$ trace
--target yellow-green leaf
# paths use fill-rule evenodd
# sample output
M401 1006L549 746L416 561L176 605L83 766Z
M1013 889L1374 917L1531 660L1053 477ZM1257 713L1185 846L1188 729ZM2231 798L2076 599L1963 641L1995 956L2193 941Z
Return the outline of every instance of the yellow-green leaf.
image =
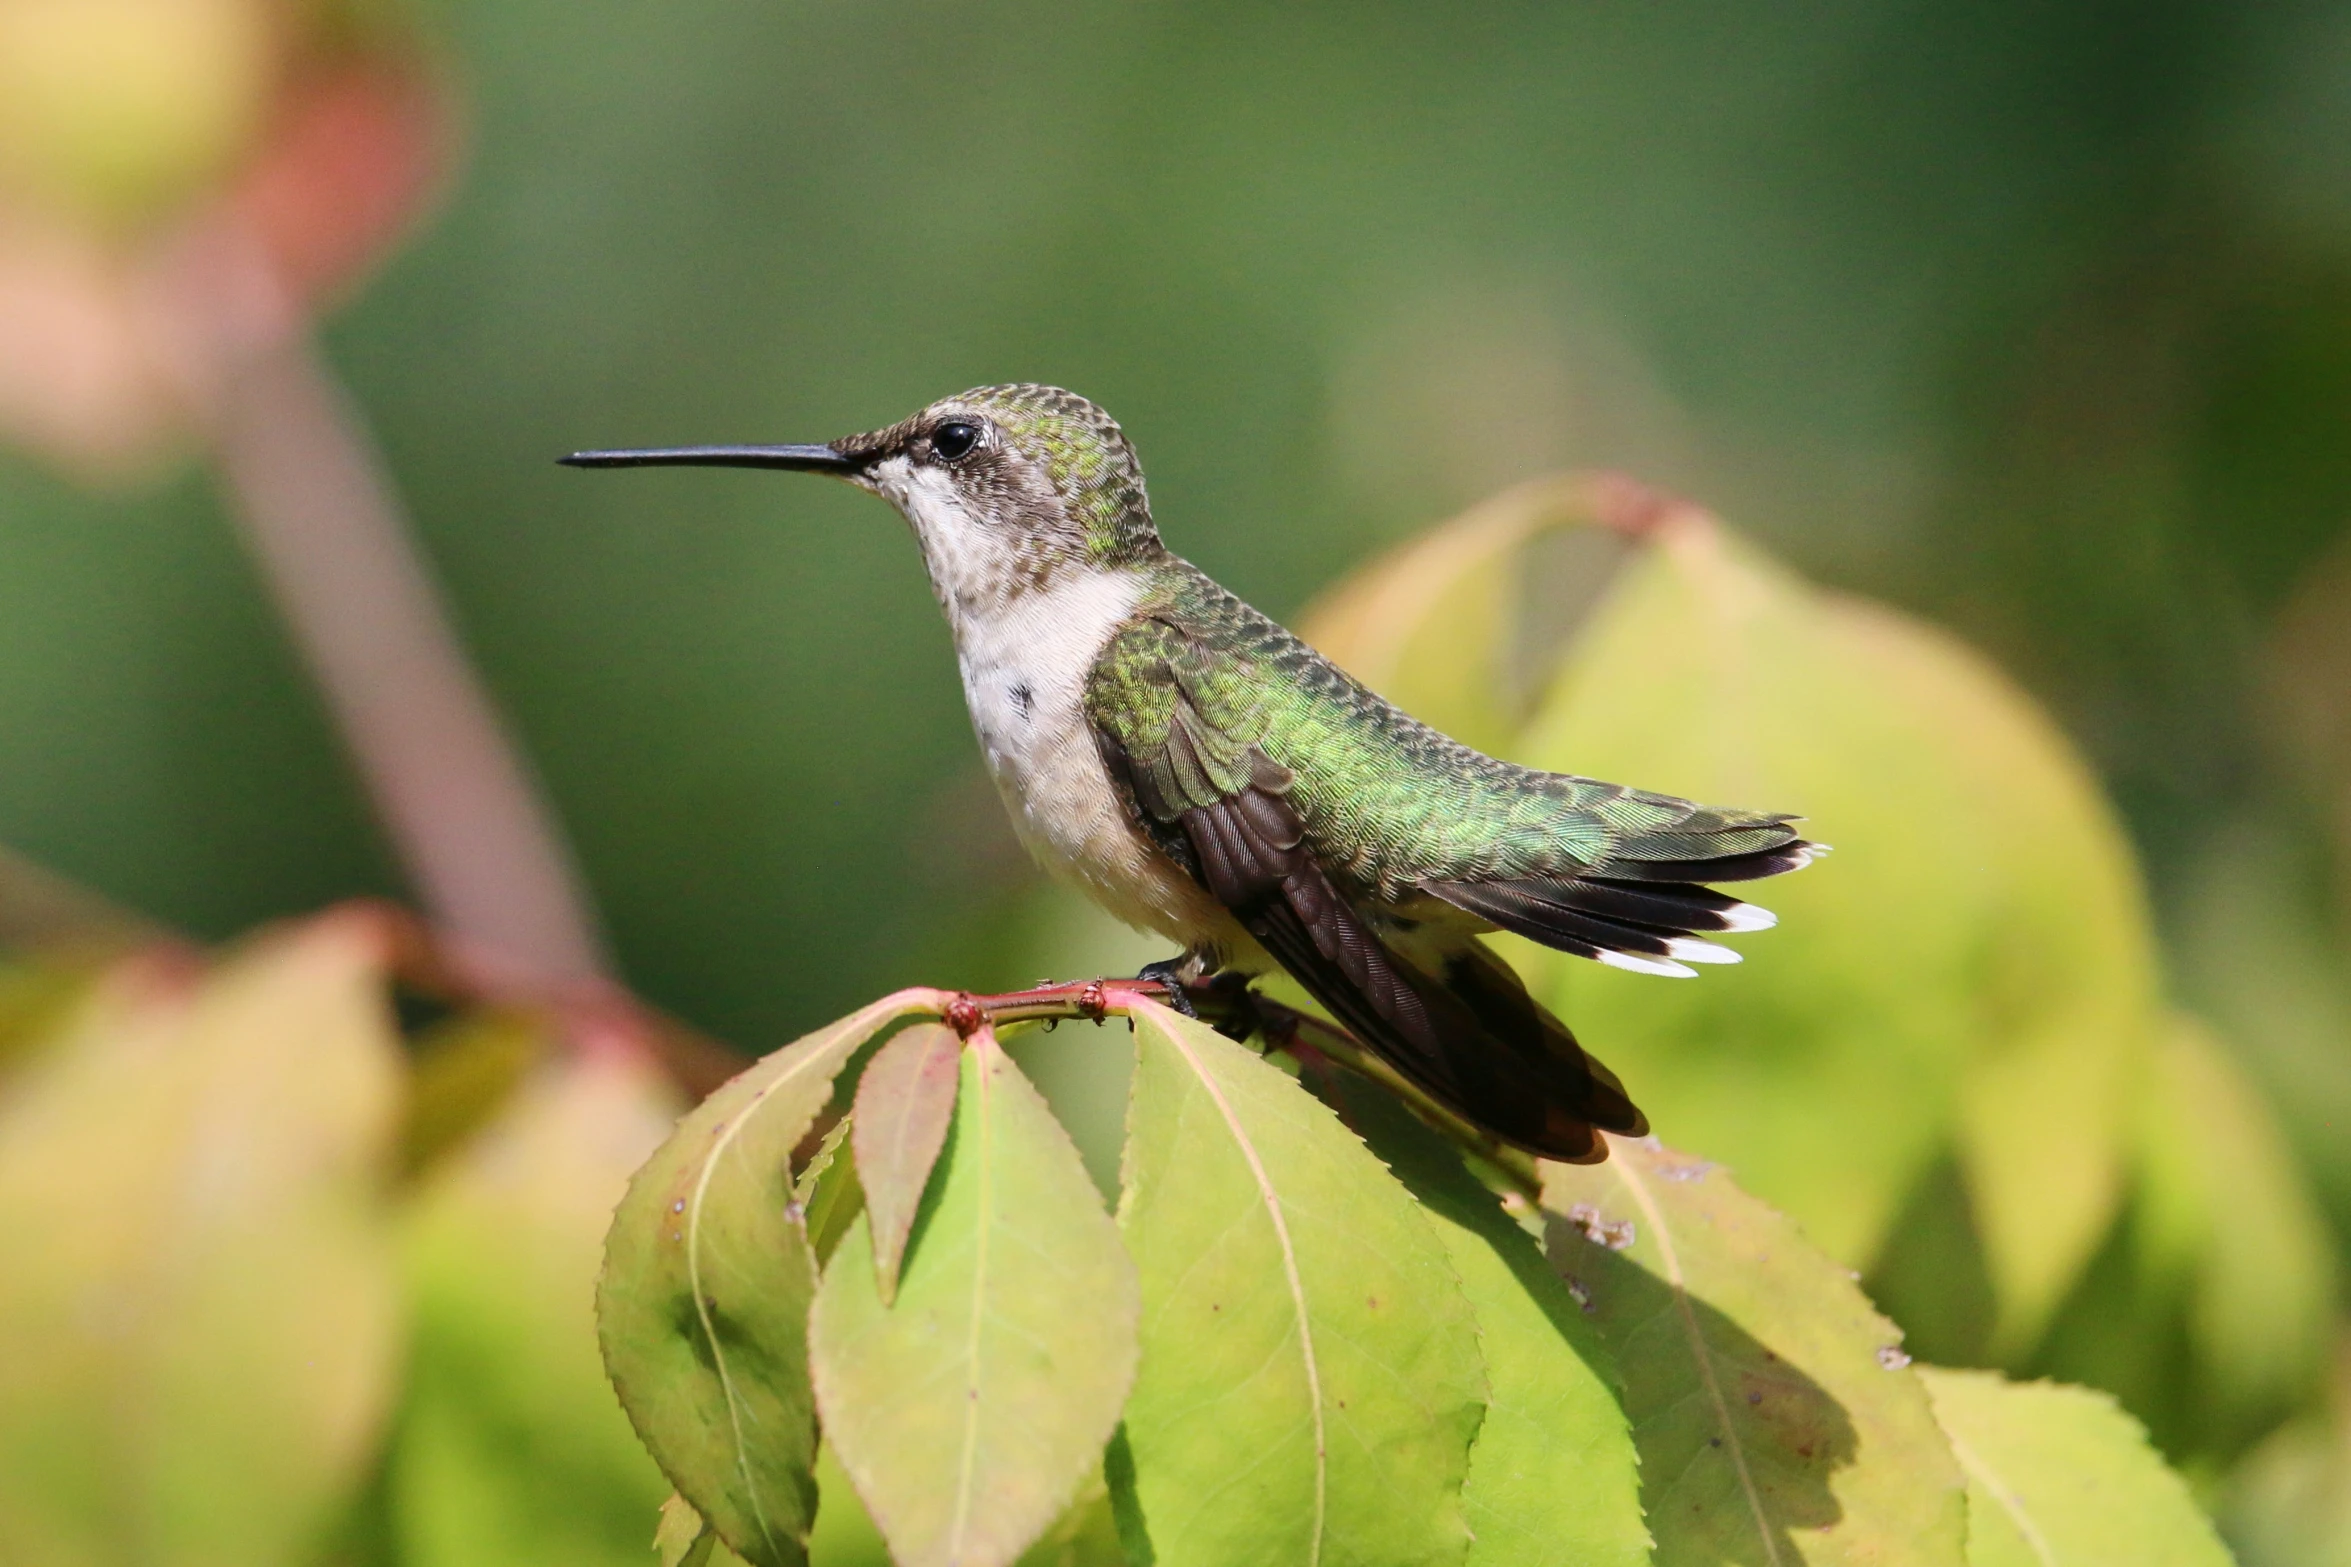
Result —
M902 1567L1001 1567L1012 1562L1060 1515L1100 1458L1135 1374L1137 1305L1135 1271L1072 1142L990 1033L983 1029L962 1053L953 1133L892 1302L879 1294L870 1214L852 1226L825 1272L809 1322L811 1364L826 1436Z
M1597 1166L1544 1165L1543 1206L1552 1217L1552 1259L1621 1369L1659 1567L1724 1563L1956 1567L1964 1555L1964 1517L1960 1478L1894 1328L1874 1311L1848 1274L1808 1244L1790 1221L1738 1189L1719 1168L1645 1142L1612 1139L1610 1160Z
M381 1206L399 1105L399 1055L383 990L380 942L365 921L333 916L263 938L205 978L133 960L97 988L64 1038L29 1065L0 1109L0 1345L0 1560L66 1567L170 1561L176 1567L268 1567L307 1561L326 1522L344 1506L376 1450L396 1361L397 1291L391 1237Z
M1165 1567L1251 1563L1344 1567L1461 1561L1470 1543L1460 1492L1487 1395L1474 1321L1444 1244L1426 1214L1334 1114L1279 1070L1207 1027L1145 1002L1133 1011L1138 1046L1119 1221L1142 1276L1144 1354L1109 1474L1132 1556Z
M593 1294L605 1231L631 1174L666 1136L677 1109L675 1091L648 1065L620 1059L574 1058L547 1063L527 1081L499 1116L436 1167L415 1198L407 1223L405 1252L414 1320L406 1404L387 1475L387 1503L403 1562L412 1567L464 1567L491 1560L509 1567L643 1567L645 1521L669 1487L625 1419L604 1373L597 1346Z
M816 1525L810 1541L810 1567L893 1567L888 1547L857 1495L833 1448L828 1443L819 1452L818 1473L821 1501ZM1120 1545L1105 1484L1098 1468L1088 1473L1067 1509L1018 1559L1017 1567L1130 1567Z
M1778 929L1741 940L1747 963L1679 982L1629 974L1515 944L1540 989L1625 1082L1666 1134L1732 1162L1757 1192L1796 1215L1832 1256L1858 1267L1874 1256L1899 1201L1941 1151L1956 1144L2000 1311L1995 1347L2012 1354L2033 1341L2112 1219L2129 1146L2129 1092L2154 1025L2156 996L2144 903L2126 841L2078 757L2028 699L1979 658L1938 632L1896 614L1810 588L1700 515L1684 514L1657 529L1580 636L1518 759L1727 805L1806 812L1808 832L1838 851L1813 869L1750 890L1782 917Z
M827 1263L852 1223L863 1210L864 1197L848 1142L854 1129L854 1115L844 1115L825 1135L795 1182L794 1198L802 1207L804 1228L820 1268Z
M807 1370L807 1313L816 1282L815 1260L795 1206L791 1155L831 1095L834 1077L855 1051L895 1018L936 1008L937 994L910 990L888 997L758 1062L691 1111L631 1181L611 1224L597 1298L600 1342L607 1371L640 1437L681 1495L754 1567L800 1567L814 1510L815 1407Z
M2145 1095L2139 1140L2140 1243L2150 1273L2186 1291L2204 1418L2247 1434L2297 1402L2322 1368L2337 1301L2329 1235L2276 1117L2232 1058L2199 1022L2179 1015L2158 1045Z
M1610 474L1538 479L1502 492L1356 572L1310 608L1300 625L1301 635L1325 656L1408 712L1467 744L1498 753L1508 752L1548 674L1551 657L1631 546L1627 534L1592 522L1625 515L1633 485ZM1529 558L1538 540L1556 545L1565 557L1537 575ZM1641 490L1656 505L1667 502Z
M2222 1529L2243 1567L2351 1567L2351 1342L2338 1357L2327 1406L2286 1425L2264 1441L2230 1473L2220 1509Z
M1458 1153L1409 1115L1393 1097L1350 1077L1334 1085L1338 1107L1424 1208L1447 1250L1473 1311L1490 1387L1490 1403L1473 1445L1463 1491L1464 1514L1474 1536L1469 1567L1645 1567L1652 1557L1641 1505L1638 1460L1618 1394L1613 1358L1532 1237L1468 1171Z
M894 1297L900 1266L922 1196L954 1116L962 1041L944 1023L910 1024L877 1051L858 1081L851 1143L869 1220L879 1296L885 1304Z
M2141 1428L2103 1393L2052 1383L2010 1383L1993 1373L1926 1369L1921 1374L1967 1481L1970 1567L2228 1567L2231 1559L2185 1486L2147 1445Z
M673 1493L661 1505L653 1546L659 1567L738 1567L742 1559L724 1545L716 1533L682 1496Z
M169 930L125 909L7 849L0 846L0 950L36 950L117 953L171 939Z

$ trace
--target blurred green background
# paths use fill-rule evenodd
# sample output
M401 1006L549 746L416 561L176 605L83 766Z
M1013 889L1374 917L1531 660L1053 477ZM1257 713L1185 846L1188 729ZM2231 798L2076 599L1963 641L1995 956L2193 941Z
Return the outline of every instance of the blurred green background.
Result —
M763 1051L899 983L1011 984L1047 938L996 939L1032 880L977 769L946 638L902 525L847 489L759 474L579 475L551 459L585 445L832 438L981 381L1052 380L1104 402L1138 442L1169 543L1284 618L1368 556L1520 478L1607 465L1700 500L1810 580L1887 601L1958 632L2048 705L2117 804L2149 877L2171 995L2202 1015L2267 1096L2332 1223L2351 1237L2351 8L2169 3L1194 7L486 0L427 13L464 149L437 213L323 329L327 353L375 431L477 663L546 781L636 991L736 1046ZM0 442L0 842L204 938L400 884L392 856L202 465L90 487ZM2094 1340L2103 1297L2087 1284L2066 1331Z

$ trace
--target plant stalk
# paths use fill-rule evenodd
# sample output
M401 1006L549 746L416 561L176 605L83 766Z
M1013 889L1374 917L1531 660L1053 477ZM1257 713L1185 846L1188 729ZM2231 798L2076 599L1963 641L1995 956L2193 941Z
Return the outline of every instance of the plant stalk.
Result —
M306 334L295 330L240 357L217 386L212 430L233 513L322 692L416 893L438 925L512 984L543 990L604 983L611 967L584 888L536 785L463 653L362 421Z

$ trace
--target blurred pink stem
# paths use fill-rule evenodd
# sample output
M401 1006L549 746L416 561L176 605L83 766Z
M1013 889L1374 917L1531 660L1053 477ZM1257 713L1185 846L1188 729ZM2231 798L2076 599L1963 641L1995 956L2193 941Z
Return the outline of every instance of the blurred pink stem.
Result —
M600 980L610 967L582 885L544 801L466 660L359 415L306 335L296 330L241 358L216 387L213 432L235 515L322 690L418 895L447 934L515 984L557 988Z

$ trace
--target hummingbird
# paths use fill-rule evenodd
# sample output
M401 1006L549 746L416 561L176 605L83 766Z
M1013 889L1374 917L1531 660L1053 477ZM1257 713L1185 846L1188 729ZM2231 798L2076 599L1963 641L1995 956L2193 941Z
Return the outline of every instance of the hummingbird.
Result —
M1491 758L1406 715L1166 547L1154 522L1137 453L1119 425L1092 401L1052 386L1009 383L950 396L887 428L822 443L579 452L561 460L577 467L728 466L827 474L888 500L910 526L950 628L975 735L1021 840L1043 866L1125 922L1178 942L1182 955L1144 972L1180 984L1282 969L1383 1060L1461 1117L1538 1156L1587 1164L1607 1157L1602 1132L1645 1136L1648 1122L1624 1089L1481 938L1499 929L1617 968L1681 978L1740 955L1707 937L1770 927L1771 913L1713 888L1797 870L1819 853L1785 814L1727 809Z

